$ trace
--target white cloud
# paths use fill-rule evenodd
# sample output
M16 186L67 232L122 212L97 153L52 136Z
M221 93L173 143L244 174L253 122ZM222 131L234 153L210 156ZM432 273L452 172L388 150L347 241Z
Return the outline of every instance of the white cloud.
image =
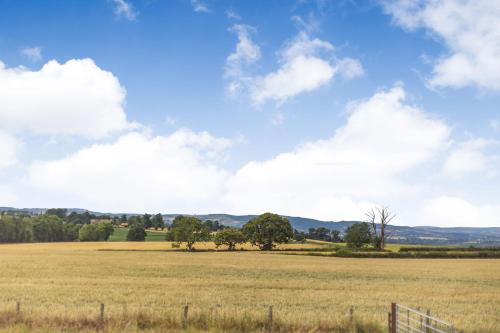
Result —
M446 227L456 226L483 227L498 227L498 223L500 212L500 206L496 205L475 205L464 199L459 197L447 196L440 196L428 201L423 210L421 221L422 225L428 225Z
M500 28L500 2L496 0L485 0L481 1L467 0L432 1L422 0L411 1L405 0L387 1L383 0L382 4L387 13L391 14L395 23L403 28L411 31L420 28L426 29L440 40L444 41L449 51L447 54L438 59L434 66L433 74L428 83L434 87L461 87L473 85L482 88L500 90Z
M223 157L224 152L232 143L226 139L216 138L205 132L197 133L187 130L179 130L168 136L160 136L152 137L143 133L130 133L122 136L110 144L97 144L79 151L61 160L35 162L29 169L28 185L45 193L43 197L37 196L32 205L43 206L57 205L66 207L81 206L104 211L138 211L205 212L220 208L216 203L222 194L227 173L214 164Z
M39 71L32 71L22 67L12 68L6 68L4 64L0 62L0 129L15 133L28 132L38 134L63 134L76 135L92 138L101 138L113 132L124 130L132 126L127 120L123 107L125 100L125 90L113 74L100 68L90 59L71 60L63 64L53 60L48 62Z
M136 20L138 13L135 9L133 5L129 2L125 0L112 0L113 3L115 7L114 11L116 16L120 18L124 18L130 21L132 21Z
M443 171L446 175L453 176L459 176L467 173L478 172L482 172L486 171L493 157L486 153L485 150L497 142L480 138L478 139L472 139L462 143L448 156L443 167Z
M207 4L204 2L200 0L191 0L191 4L195 12L208 13L210 13L211 12Z
M24 48L21 50L21 54L28 58L30 61L37 62L42 60L42 48L40 47L27 47L29 48Z
M227 57L224 69L224 76L230 80L227 90L231 95L235 95L243 89L247 81L251 80L251 78L245 76L245 70L247 66L259 60L261 56L260 48L252 39L252 33L256 32L253 27L241 24L231 26L230 31L236 34L238 39L236 50Z
M237 20L241 20L241 16L235 11L231 9L230 9L226 11L226 14L227 18Z
M251 96L254 103L261 104L271 100L281 104L293 97L303 93L312 91L329 83L334 76L339 73L344 73L346 77L351 78L362 75L363 72L361 64L356 60L348 58L338 60L332 59L334 48L331 43L316 38L312 39L306 32L300 32L294 39L287 43L283 50L281 50L279 60L280 66L277 70L266 75L253 78L251 86Z
M0 171L17 163L17 151L20 144L18 140L9 134L4 132L0 131Z
M229 181L227 199L232 203L233 211L242 213L257 212L272 209L282 214L301 215L325 219L350 219L361 218L366 208L375 203L383 203L413 192L413 185L403 182L403 174L431 160L447 143L450 132L449 128L442 122L429 116L419 109L404 103L405 93L402 87L396 87L388 91L377 93L368 100L352 105L346 125L337 130L332 138L303 144L291 152L281 154L269 160L261 162L250 162L240 169Z

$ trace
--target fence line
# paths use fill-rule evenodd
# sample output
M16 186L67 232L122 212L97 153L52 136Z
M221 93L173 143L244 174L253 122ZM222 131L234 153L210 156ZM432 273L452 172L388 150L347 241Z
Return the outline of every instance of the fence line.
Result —
M429 310L425 313L417 309L413 309L401 304L393 303L391 305L391 311L388 315L388 319L389 333L456 333L454 326L449 322L438 318L431 315Z

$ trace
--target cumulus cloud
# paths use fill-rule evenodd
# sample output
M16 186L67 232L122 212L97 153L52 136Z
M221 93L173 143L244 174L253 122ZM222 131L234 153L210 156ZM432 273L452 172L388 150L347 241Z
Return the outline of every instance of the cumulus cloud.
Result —
M445 227L458 226L491 227L498 227L498 217L500 214L500 205L476 205L460 197L448 196L440 196L433 199L429 200L423 209L421 220L423 224L428 225Z
M39 71L32 71L22 67L8 68L0 61L0 129L15 133L28 132L38 134L62 134L75 135L91 138L101 138L113 132L124 130L133 126L127 120L123 107L125 100L125 90L113 74L100 68L90 59L70 60L63 64L53 60L48 62Z
M270 159L250 161L234 171L229 171L223 164L234 141L216 137L208 133L182 129L166 136L155 136L135 131L120 136L110 143L91 145L61 159L33 162L23 183L0 191L7 199L22 198L24 203L33 206L77 206L102 211L197 213L224 212L239 214L254 214L267 211L329 220L362 219L365 211L377 204L391 205L406 224L459 225L478 226L498 223L499 205L476 205L458 196L442 195L428 182L408 177L436 165L450 145L450 128L441 120L408 103L403 86L396 86L391 89L378 92L368 99L349 104L345 125L337 128L330 138L302 143L291 151L278 154ZM457 145L450 156L461 150L480 149L490 144L476 139ZM468 172L478 167L474 166L459 171Z
M17 151L20 144L18 140L11 135L7 133L0 131L0 171L15 164L17 161Z
M279 60L280 67L275 71L253 79L251 90L251 96L254 103L259 104L269 101L274 101L280 104L285 102L291 98L303 93L313 91L330 82L335 75L341 73L348 78L354 78L363 74L362 66L357 60L349 58L341 59L332 58L334 49L331 43L315 38L311 38L306 32L301 31L294 39L287 43L280 53Z
M347 123L338 129L330 139L304 143L291 152L280 154L270 160L250 162L243 167L228 181L228 200L232 202L234 211L247 212L265 211L270 207L283 214L299 214L323 219L340 218L361 218L365 209L374 203L379 203L412 193L412 184L404 183L402 174L431 160L447 143L451 131L442 121L433 118L416 107L405 104L405 90L401 87L395 87L390 90L377 93L369 99L352 105Z
M112 0L112 2L114 6L114 12L117 18L124 18L130 21L132 21L136 20L138 13L135 9L133 5L129 2L125 0Z
M152 136L136 132L126 134L109 144L97 144L79 151L65 158L59 160L35 162L30 168L27 183L36 190L44 191L45 196L36 198L34 204L42 206L49 206L56 202L61 206L82 206L105 211L143 211L202 212L220 208L216 203L222 193L227 173L218 167L215 162L223 158L224 152L231 144L230 139L216 138L205 132L197 133L187 130L179 130L168 136Z
M42 60L42 48L40 47L26 47L28 48L24 48L21 50L21 54L29 59L30 61L37 62Z
M387 1L383 0L382 4L386 12L392 15L394 23L410 31L420 28L426 29L439 40L443 41L450 52L441 56L435 63L432 77L428 80L431 87L461 87L473 85L484 89L500 90L500 28L500 2L496 0L486 0L482 1L466 0L433 1L423 0L410 1L406 0Z
M479 138L480 139L473 139L460 143L458 147L454 150L451 153L447 158L443 167L443 171L446 175L453 176L459 176L467 173L487 171L489 164L492 162L493 156L487 153L486 149L491 146L496 144L496 141Z
M195 12L204 13L210 13L210 10L207 4L204 2L200 0L191 0L191 4Z
M249 75L248 66L259 60L261 55L259 46L253 42L250 34L256 30L246 25L234 25L231 30L237 34L238 40L236 50L227 57L225 68L225 77L229 79L228 92L233 95L245 91L249 92L252 102L257 105L272 101L281 104L294 97L303 93L313 91L330 82L334 76L339 75L345 78L350 79L363 75L363 67L358 60L350 58L337 59L334 55L334 47L331 43L315 38L311 38L307 32L302 31L294 38L285 44L278 54L278 69L263 75Z

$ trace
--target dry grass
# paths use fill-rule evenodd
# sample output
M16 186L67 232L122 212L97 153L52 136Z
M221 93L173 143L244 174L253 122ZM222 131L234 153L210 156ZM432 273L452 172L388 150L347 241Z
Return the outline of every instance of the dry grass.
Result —
M260 331L264 322L268 305L273 305L276 329L282 331L332 331L341 332L346 322L348 309L352 304L355 308L355 315L367 332L384 332L390 302L398 302L414 307L430 308L434 314L455 324L458 329L468 332L500 332L500 260L465 260L449 259L427 260L355 259L267 254L254 251L189 253L157 250L171 250L170 245L163 242L129 243L109 243L69 243L0 245L0 332L57 331L95 330L100 303L106 303L107 331L132 332L139 327L147 331L181 330L180 321L183 306L190 303L191 330ZM14 311L16 301L20 301L22 317L15 320L5 313ZM89 324L81 327L61 325L73 322ZM98 251L99 249L144 250L149 251ZM301 248L315 245L293 244L287 246ZM197 248L213 248L209 243ZM373 323L369 329L366 323Z

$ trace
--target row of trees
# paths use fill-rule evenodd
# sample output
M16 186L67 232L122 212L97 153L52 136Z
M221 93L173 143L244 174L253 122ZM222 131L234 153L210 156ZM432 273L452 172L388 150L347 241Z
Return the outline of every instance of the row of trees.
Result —
M254 218L244 225L242 229L227 227L223 228L213 235L208 225L196 217L188 216L178 216L174 219L170 229L166 236L166 240L172 241L176 244L185 243L188 250L193 250L196 242L213 240L217 246L226 245L229 250L235 250L237 245L248 242L258 247L262 250L271 250L276 244L285 243L292 239L294 235L290 222L285 218L275 214L269 213L265 213Z
M114 229L110 222L100 222L93 224L85 224L85 225L66 222L61 218L55 215L42 215L34 217L16 216L7 215L0 218L0 243L8 243L29 242L33 241L40 242L51 242L72 241L76 240L85 241L95 241L108 240Z
M317 240L331 242L342 242L343 240L341 234L339 230L332 230L322 227L317 228L309 228L308 232L299 231L294 229L294 236L295 240L300 241L304 241L307 239Z

